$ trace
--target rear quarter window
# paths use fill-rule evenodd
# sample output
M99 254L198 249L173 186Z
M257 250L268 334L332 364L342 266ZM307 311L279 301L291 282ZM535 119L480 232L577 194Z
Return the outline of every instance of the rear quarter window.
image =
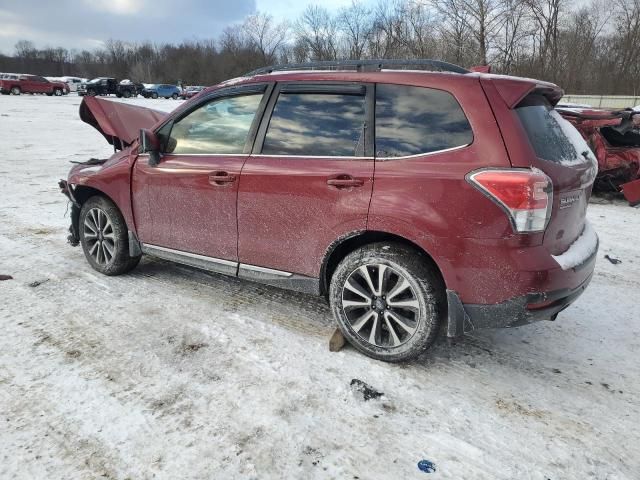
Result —
M459 103L449 92L430 88L402 85L376 84L375 132L375 145L376 157L390 158L430 153L468 145L473 141L472 129Z

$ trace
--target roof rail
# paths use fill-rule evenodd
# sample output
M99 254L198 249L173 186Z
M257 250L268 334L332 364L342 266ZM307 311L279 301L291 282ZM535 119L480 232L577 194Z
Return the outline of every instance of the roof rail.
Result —
M425 59L402 60L394 59L373 59L369 60L347 60L321 61L302 63L275 65L259 68L248 73L244 76L252 76L256 75L267 74L278 71L305 70L354 70L359 72L366 71L379 71L383 69L394 69L401 70L412 69L451 72L464 74L470 72L462 67L449 63L437 60Z

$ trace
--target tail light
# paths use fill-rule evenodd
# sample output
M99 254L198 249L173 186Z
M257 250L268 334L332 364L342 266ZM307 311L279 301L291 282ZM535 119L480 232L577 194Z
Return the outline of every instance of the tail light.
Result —
M467 179L470 184L477 188L503 209L507 213L516 232L521 233L541 232L545 230L551 214L553 196L552 182L549 177L539 170L535 169L489 169L478 171L468 175Z

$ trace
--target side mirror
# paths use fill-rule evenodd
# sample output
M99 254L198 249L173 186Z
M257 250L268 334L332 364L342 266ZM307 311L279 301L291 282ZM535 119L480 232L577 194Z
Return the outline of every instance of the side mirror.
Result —
M156 166L160 161L160 141L156 133L148 129L141 129L139 136L139 145L138 154L149 153L149 165Z

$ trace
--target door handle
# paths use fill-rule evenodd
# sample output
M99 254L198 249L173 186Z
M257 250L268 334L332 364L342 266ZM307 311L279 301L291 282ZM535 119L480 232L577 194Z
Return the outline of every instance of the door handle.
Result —
M232 175L225 172L216 172L209 175L209 183L213 185L223 185L234 182L236 179L236 175Z
M327 185L335 187L338 189L342 189L354 187L359 187L364 185L364 180L355 178L349 175L340 175L339 177L333 178L327 180Z

